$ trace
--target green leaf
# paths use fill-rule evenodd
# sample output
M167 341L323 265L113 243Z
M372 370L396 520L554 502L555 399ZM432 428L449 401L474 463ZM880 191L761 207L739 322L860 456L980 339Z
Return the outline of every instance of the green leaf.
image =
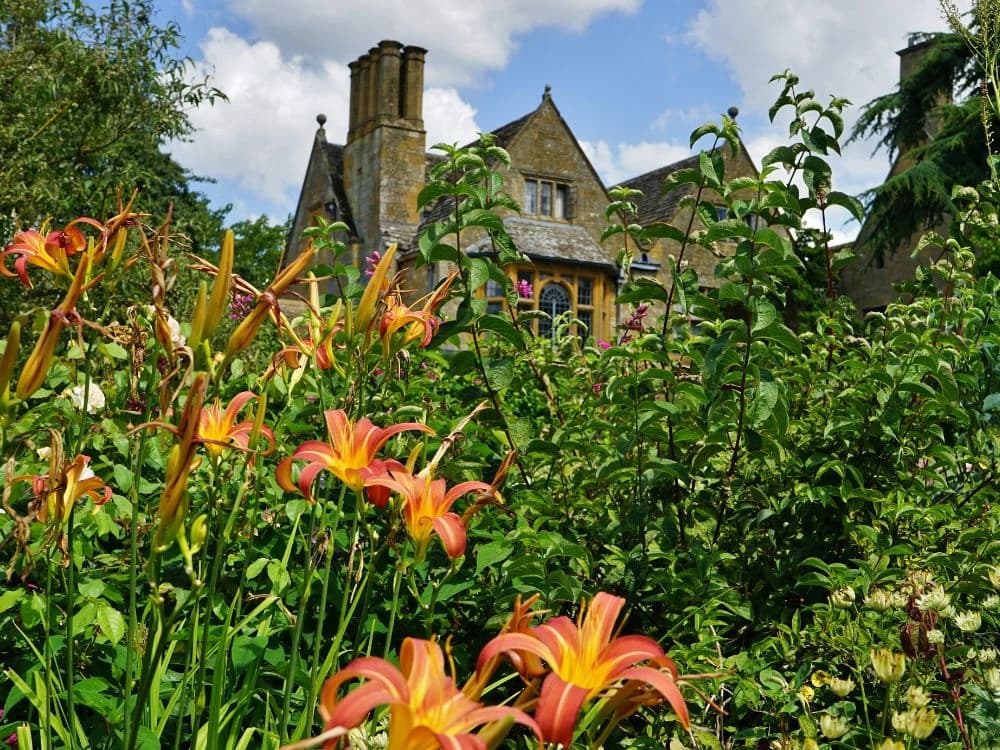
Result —
M124 494L128 493L131 489L133 484L133 474L127 467L117 464L113 467L114 483L115 487L119 493Z
M660 282L644 277L639 277L626 285L622 292L616 299L616 304L631 304L651 300L666 302L669 296L668 291Z
M775 322L764 328L753 333L755 337L771 341L777 344L791 353L797 355L801 353L801 345L797 337L792 331L782 324Z
M247 568L245 576L249 580L256 578L263 570L269 561L267 557L258 557L257 559L253 560Z
M733 218L719 220L705 231L704 238L706 242L716 242L722 240L737 238L745 239L749 239L753 236L753 231L744 220Z
M487 381L492 389L496 390L500 390L510 385L514 378L514 371L513 362L508 356L496 359L490 358L486 358L483 364Z
M106 603L100 602L97 608L95 622L100 629L102 633L112 645L117 644L125 634L127 625L126 620L122 613L117 610Z
M497 315L485 315L477 322L480 329L494 333L507 341L511 344L519 349L524 349L524 341L521 332L510 322L504 318Z
M278 593L282 591L290 585L291 580L288 572L284 565L278 560L270 560L267 565L267 574L274 587L274 591Z
M1 593L0 594L0 613L12 608L25 596L25 589L8 589Z
M267 637L262 637L237 636L233 639L231 652L233 665L238 670L242 670L252 665L255 661L261 657L267 644Z
M690 147L693 148L694 146L700 139L709 134L718 136L720 133L719 126L714 123L705 123L695 129L690 136Z
M478 575L485 569L493 566L507 559L514 552L514 545L508 540L505 539L476 546L476 574Z

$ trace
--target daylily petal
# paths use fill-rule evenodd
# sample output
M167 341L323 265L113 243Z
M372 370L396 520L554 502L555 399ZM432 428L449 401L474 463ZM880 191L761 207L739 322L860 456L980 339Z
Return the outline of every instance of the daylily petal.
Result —
M459 516L454 513L448 513L430 520L441 541L447 554L451 559L464 555L467 541L466 530Z
M632 667L622 672L620 677L627 680L636 680L648 685L661 695L670 704L684 728L688 729L690 725L689 713L682 695L674 679L662 670L645 667Z
M560 744L567 748L572 744L573 730L581 707L588 696L587 689L566 682L555 673L551 673L544 680L535 713L535 717L541 729L542 735L545 741Z

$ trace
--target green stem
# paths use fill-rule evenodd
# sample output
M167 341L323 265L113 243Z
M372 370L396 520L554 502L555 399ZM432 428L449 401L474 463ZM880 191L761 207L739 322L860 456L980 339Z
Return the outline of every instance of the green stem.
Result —
M52 599L51 584L52 580L51 561L47 562L46 569L46 582L45 586L46 602L44 657L46 698L50 703L53 699L52 685L53 681L52 666L53 656L51 648L52 618ZM44 712L44 728L45 746L47 750L53 747L51 717L52 707Z
M67 722L68 726L67 731L71 750L76 746L75 726L76 724L74 700L74 679L75 663L73 622L75 598L75 563L73 557L73 544L74 514L72 504L68 513L66 536L69 557L67 591L66 620L66 670Z
M392 642L397 614L402 577L402 567L399 561L397 561L393 581L391 610L383 653L383 658L387 658Z
M330 531L325 550L326 560L322 582L321 595L318 617L313 643L313 650L311 660L309 692L306 704L307 710L312 706L316 694L321 652L325 622L330 579L332 570L332 561L334 556L335 542L333 535L336 530L336 524L342 512L347 486L342 483L336 509L336 517Z
M282 708L279 724L279 736L282 744L286 744L288 740L287 731L291 700L291 695L295 681L295 674L298 664L298 651L306 614L306 607L313 571L311 546L316 527L317 508L312 508L310 514L310 523L304 543L305 553L305 563L299 591L298 613L292 638L288 672L286 677L282 703Z

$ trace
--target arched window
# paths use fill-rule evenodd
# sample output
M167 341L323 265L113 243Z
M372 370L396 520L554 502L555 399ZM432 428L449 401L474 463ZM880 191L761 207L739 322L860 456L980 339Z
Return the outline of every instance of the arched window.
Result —
M540 318L539 323L539 335L549 337L553 336L553 323L555 318L571 309L571 301L568 291L559 283L549 283L542 290L539 297L539 309L550 318Z

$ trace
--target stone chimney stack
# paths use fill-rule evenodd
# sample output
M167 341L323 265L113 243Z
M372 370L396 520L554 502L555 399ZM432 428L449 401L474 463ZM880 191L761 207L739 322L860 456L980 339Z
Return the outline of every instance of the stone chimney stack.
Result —
M424 70L426 50L415 46L406 46L403 51L403 84L401 92L401 116L408 121L416 128L423 129L422 104Z
M344 185L356 227L365 251L382 250L390 242L400 242L404 251L415 236L420 219L415 201L424 184L426 135L423 128L422 107L425 50L390 40L384 40L350 64L350 109L348 130L344 154Z

